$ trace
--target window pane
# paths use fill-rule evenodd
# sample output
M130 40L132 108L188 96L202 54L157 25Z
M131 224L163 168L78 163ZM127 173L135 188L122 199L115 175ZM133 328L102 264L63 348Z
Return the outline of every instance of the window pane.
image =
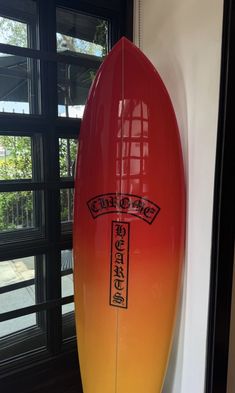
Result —
M64 117L79 118L83 117L84 108L89 89L103 58L107 53L108 48L107 44L108 38L108 21L90 16L73 12L58 8L57 11L57 51L63 54L77 56L79 65L58 63L58 116Z
M24 229L28 229L37 228L37 229L43 225L42 219L42 211L43 201L42 197L43 193L39 191L35 192L31 191L22 191L18 192L0 192L0 235L6 231L18 231Z
M2 313L25 307L30 306L35 304L35 266L34 257L24 258L4 261L0 262L0 313Z
M72 272L73 266L73 259L72 250L62 250L61 253L61 279L62 293L62 297L73 295L74 291L73 284L73 270Z
M23 329L37 325L36 324L36 314L30 314L28 315L2 322L0 322L0 337L3 337L7 335L21 331Z
M77 140L73 139L65 138L60 138L59 141L60 166L60 176L63 177L74 177L74 170L76 157L77 149Z
M74 309L75 311L74 303L68 303L70 304L63 305L62 308L62 313L63 317L62 322L62 336L64 340L68 338L76 336L75 321L75 316Z
M40 89L38 85L38 66L37 61L29 58L7 54L0 53L0 112L16 113L21 114L34 114L39 112L38 107L38 102L39 98L38 96Z
M71 313L74 313L75 308L74 303L68 303L70 304L66 304L62 306L62 312L63 316L65 314Z
M8 2L1 1L0 16L0 43L18 46L21 47L32 47L36 26L36 1L28 0L12 0ZM19 14L21 19L19 22Z
M71 223L73 220L73 204L74 190L72 189L63 189L60 191L61 205L61 222L64 223Z
M62 297L70 296L74 294L73 279L73 255L72 250L61 250L61 277ZM62 326L62 333L64 339L76 335L75 331L74 308L74 303L70 303L62 306L63 321Z
M83 14L81 14L58 8L57 8L57 51L63 54L68 55L80 53L91 55L99 57L103 57L107 52L108 21Z
M44 261L43 256L31 256L27 257L7 260L0 262L0 314L34 305L44 301L43 294L44 282L42 281L44 276ZM21 355L25 352L45 345L45 310L41 312L30 314L20 317L7 320L0 323L0 362L16 355ZM33 327L33 331L28 329Z
M58 66L58 116L63 117L82 118L85 104L91 84L95 77L97 71L99 67L100 63L94 64L92 67L88 64L75 65L59 63Z
M32 179L32 170L31 147L31 137L5 136L0 136L0 180L26 179Z
M23 47L27 47L28 38L27 35L27 24L12 20L12 19L5 18L0 16L0 28L1 32L0 39L0 43L9 44L18 46Z
M21 356L30 351L39 348L45 348L46 340L46 336L44 331L36 327L37 321L37 317L35 313L23 316L2 322L0 322L0 367L7 361L11 358L13 362L18 360L13 358L16 356Z

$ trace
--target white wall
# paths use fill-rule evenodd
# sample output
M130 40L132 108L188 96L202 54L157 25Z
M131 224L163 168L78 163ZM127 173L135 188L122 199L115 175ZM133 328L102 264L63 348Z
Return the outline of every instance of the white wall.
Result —
M209 284L212 222L213 192L219 92L220 66L223 0L141 0L140 47L154 64L161 76L167 88L173 102L181 134L183 147L187 180L188 204L188 219L186 261L183 294L183 301L179 323L178 336L175 343L165 386L164 393L204 393L204 386ZM140 0L136 0L135 39L137 46L139 42L138 11Z

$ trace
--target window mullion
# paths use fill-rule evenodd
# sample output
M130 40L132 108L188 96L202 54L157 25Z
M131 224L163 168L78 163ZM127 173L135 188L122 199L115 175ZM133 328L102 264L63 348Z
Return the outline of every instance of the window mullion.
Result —
M56 131L57 109L57 67L55 62L51 61L42 61L42 76L41 80L42 84L42 113L47 117L49 126L48 133L43 136L44 140L44 179L47 186L46 195L46 211L45 215L46 223L46 231L49 243L49 251L46 257L46 286L47 300L53 300L61 297L60 262L60 252L59 248L60 236L60 214L59 191L56 187L50 187L50 184L59 181L58 148L55 137ZM40 42L40 50L52 53L56 53L56 14L55 1L46 2L43 0L39 0L39 20ZM54 308L47 310L47 345L49 350L54 354L60 351L62 340L62 322L61 307L57 306Z
M47 255L46 261L47 293L47 300L52 300L57 299L61 297L61 292L60 269L60 252L57 251L55 246L50 248L50 251ZM61 348L62 342L62 319L61 306L59 305L51 309L47 310L47 346L50 351L54 354L59 353Z

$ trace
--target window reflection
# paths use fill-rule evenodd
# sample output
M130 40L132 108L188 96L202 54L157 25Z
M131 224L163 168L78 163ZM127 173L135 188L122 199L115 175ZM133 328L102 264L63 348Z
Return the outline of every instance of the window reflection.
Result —
M145 178L147 174L149 149L148 118L148 110L147 105L145 102L138 100L125 99L119 102L119 107L118 112L119 116L118 121L118 130L116 146L116 166L117 188L121 188L122 192L129 192L139 194L143 196L147 196L147 188Z

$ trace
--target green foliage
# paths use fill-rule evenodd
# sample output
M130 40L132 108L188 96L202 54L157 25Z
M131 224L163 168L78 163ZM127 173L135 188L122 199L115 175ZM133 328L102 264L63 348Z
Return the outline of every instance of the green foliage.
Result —
M96 28L96 34L95 32L94 42L102 46L102 56L104 56L107 54L108 50L107 45L108 27L108 22L104 20L99 20L99 23Z
M0 24L1 38L1 42L12 45L14 45L22 47L27 47L27 24L23 23L6 18L2 17L0 17Z
M5 156L0 161L0 180L26 179L30 179L32 176L31 148L31 138L29 137L0 136L0 145L5 151Z
M73 211L73 202L74 190L72 189L63 189L65 190L61 190L60 196L61 202L61 222L65 222L72 221Z
M62 138L59 140L60 162L60 177L67 177L74 176L74 170L77 148L77 141L73 139ZM64 222L71 221L73 212L73 189L65 189L61 191L60 197L61 207L61 221Z
M0 180L4 180L6 181L20 179L28 179L32 178L31 146L31 137L26 137L0 136L0 143L1 149L5 151L5 156L0 159ZM32 193L33 192L25 191L19 192L6 192L0 194L0 230L9 230L17 227L32 226L32 212L33 208Z
M32 213L33 206L32 191L22 191L20 192L14 192L4 193L0 194L0 230L3 231L9 230L13 230L17 228L28 228L33 226L33 211Z
M75 162L77 147L77 141L73 139L60 138L59 142L60 160L60 176L63 177L68 177L73 176L74 162Z
M22 136L0 136L0 147L3 154L0 158L0 181L8 181L24 179L32 180L31 138ZM34 226L34 203L32 191L23 191L19 192L4 192L0 193L0 231L13 230L17 228L29 228ZM73 176L73 172L77 147L77 140L65 138L59 138L60 164L60 177L69 177ZM72 218L73 204L73 190L63 190L61 193L61 221L70 221Z

